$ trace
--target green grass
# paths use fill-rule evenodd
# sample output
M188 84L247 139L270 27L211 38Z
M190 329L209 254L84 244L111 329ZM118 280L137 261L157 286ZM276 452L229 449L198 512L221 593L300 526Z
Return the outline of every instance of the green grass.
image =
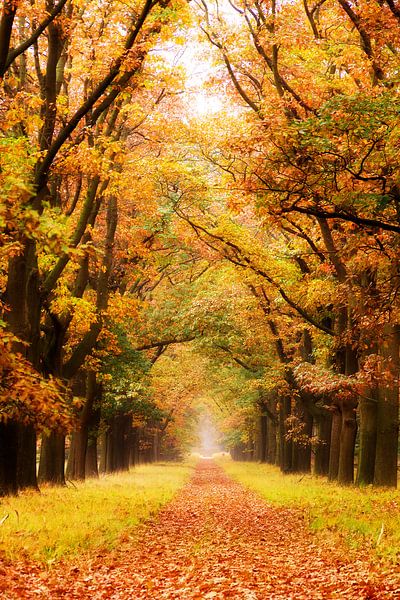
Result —
M188 479L191 469L190 464L156 464L136 467L131 473L111 475L66 487L43 487L40 492L23 492L17 497L0 498L0 522L5 515L9 516L0 526L0 554L11 560L24 557L46 563L50 565L62 558L75 556L88 551L97 551L114 547L122 537L126 537L134 533L137 526L156 513L176 492Z
M318 536L334 545L339 544L356 551L361 549L369 551L373 556L392 561L400 559L400 491L368 487L344 487L310 475L283 475L276 466L235 462L228 459L220 459L219 462L228 474L275 505L300 508L303 512L310 528Z

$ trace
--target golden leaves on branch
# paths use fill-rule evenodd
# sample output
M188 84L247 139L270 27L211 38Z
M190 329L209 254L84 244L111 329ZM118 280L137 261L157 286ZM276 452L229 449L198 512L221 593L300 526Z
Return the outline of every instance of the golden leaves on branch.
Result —
M0 322L0 420L5 421L12 419L22 423L33 425L38 430L54 430L67 431L72 427L74 420L71 411L69 394L62 384L53 378L46 379L38 373L22 355L13 351L13 345L20 342L14 336L3 329Z

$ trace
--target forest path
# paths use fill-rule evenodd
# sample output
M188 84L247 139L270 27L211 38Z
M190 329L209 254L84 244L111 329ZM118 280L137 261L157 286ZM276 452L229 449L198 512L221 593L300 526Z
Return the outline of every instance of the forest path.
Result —
M400 589L394 580L380 576L367 561L360 560L350 563L338 551L317 545L308 531L300 511L276 507L267 504L255 494L229 478L222 469L210 460L202 459L196 468L193 477L173 501L160 511L156 518L141 529L139 539L125 538L118 549L106 555L98 555L88 561L65 565L42 573L37 569L24 574L16 570L13 585L0 598L11 600L34 598L94 600L141 599L217 600L227 598L241 600L308 599L361 599L400 598Z

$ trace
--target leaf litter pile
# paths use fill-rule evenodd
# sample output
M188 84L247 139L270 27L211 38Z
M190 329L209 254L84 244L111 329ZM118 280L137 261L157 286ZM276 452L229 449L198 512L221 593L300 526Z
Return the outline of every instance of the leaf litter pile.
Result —
M0 598L8 600L31 598L68 599L181 599L220 599L229 598L245 600L270 599L361 599L400 598L400 576L394 572L383 575L366 559L360 558L348 563L338 550L316 544L307 529L301 511L270 506L255 494L232 480L213 461L203 459L197 467L191 480L172 502L161 510L157 517L142 528L138 539L125 536L117 548L111 552L59 565L46 572L37 565L6 565L0 569Z

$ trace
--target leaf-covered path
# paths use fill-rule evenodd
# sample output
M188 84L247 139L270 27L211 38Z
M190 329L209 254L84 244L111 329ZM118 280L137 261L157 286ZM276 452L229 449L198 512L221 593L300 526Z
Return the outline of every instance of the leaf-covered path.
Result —
M339 551L316 545L308 532L300 512L270 506L257 496L226 476L222 469L209 460L201 460L191 480L172 502L158 514L157 518L142 529L138 540L127 537L115 552L42 573L37 566L25 571L17 565L0 573L7 581L8 589L1 588L0 597L8 600L33 598L70 599L181 599L220 599L229 598L245 600L268 599L361 599L400 598L400 580L394 573L381 576L365 559L347 563Z

